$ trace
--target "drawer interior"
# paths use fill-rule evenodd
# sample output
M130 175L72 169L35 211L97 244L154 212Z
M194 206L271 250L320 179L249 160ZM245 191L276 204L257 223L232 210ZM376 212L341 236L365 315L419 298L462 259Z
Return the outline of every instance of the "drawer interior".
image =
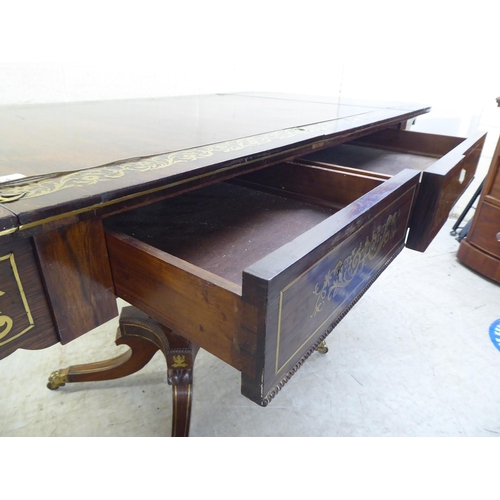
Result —
M440 158L446 155L464 141L464 139L450 136L444 136L393 129L387 129L359 139L307 155L303 160L331 165L340 165L372 172L394 175L406 168L423 171L430 167Z
M125 234L241 286L242 272L249 266L315 226L345 206L381 183L383 179L289 163L277 165L233 180L212 185L143 207L107 218L104 223L107 230ZM324 178L323 182L318 182L318 175ZM349 185L349 189L343 189L344 184Z
M252 189L226 183L219 183L107 219L106 228L126 234L165 252L241 286L242 273L245 268L319 223L334 213L333 209L319 206Z
M354 144L341 144L341 145L314 153L303 159L323 163L337 165L346 166L372 172L383 173L391 175L396 174L405 168L409 168L417 170L424 170L431 166L436 160L432 157L420 155L412 153L405 153L386 150L370 146L366 146Z

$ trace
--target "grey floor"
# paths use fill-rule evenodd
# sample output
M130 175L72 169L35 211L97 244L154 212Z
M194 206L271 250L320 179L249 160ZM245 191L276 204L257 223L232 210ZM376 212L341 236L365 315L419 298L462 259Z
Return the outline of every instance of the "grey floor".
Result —
M500 375L500 353L489 338L489 326L500 317L500 286L470 271L456 260L457 242L449 233L454 221L450 220L424 255L405 249L328 338L329 354L315 353L267 408L259 407L240 395L239 373L203 350L198 356L196 367L191 436L500 436L500 391L496 388ZM19 351L0 362L1 397L0 402L0 436L169 436L171 423L171 391L167 383L164 359L159 354L139 373L117 381L68 385L56 391L46 390L46 380L52 370L74 364L108 358L122 351L113 345L117 321L112 321L66 346L57 345L42 351Z

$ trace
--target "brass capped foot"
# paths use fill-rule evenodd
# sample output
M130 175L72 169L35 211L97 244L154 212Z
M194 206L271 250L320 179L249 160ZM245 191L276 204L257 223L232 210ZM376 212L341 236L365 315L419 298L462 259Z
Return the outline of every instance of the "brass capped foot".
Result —
M316 351L322 354L324 354L328 353L328 347L325 340L316 348Z
M69 368L65 368L67 369L57 370L51 373L48 380L47 387L51 390L55 390L64 385L68 382L68 376Z

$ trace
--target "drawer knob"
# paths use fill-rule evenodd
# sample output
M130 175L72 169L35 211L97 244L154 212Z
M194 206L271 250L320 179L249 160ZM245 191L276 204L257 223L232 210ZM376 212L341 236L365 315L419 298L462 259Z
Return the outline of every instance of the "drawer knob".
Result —
M496 239L498 239L496 240L500 242L500 232L496 234Z

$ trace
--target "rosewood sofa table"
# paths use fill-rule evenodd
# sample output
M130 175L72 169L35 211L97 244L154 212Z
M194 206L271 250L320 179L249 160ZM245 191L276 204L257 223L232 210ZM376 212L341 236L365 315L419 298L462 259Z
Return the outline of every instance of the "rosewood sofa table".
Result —
M173 397L172 436L188 435L192 397L193 363L201 347L241 372L241 394L265 407L313 352L325 349L326 337L404 247L424 251L447 219L450 209L472 180L485 138L480 135L467 139L414 132L407 125L430 109L426 106L271 94L242 93L167 98L2 107L0 113L0 359L19 349L41 349L59 342L64 345L118 315L116 296L131 304L120 313L117 343L129 345L129 351L115 359L57 370L49 377L52 390L66 383L117 378L139 371L159 349L165 355Z

